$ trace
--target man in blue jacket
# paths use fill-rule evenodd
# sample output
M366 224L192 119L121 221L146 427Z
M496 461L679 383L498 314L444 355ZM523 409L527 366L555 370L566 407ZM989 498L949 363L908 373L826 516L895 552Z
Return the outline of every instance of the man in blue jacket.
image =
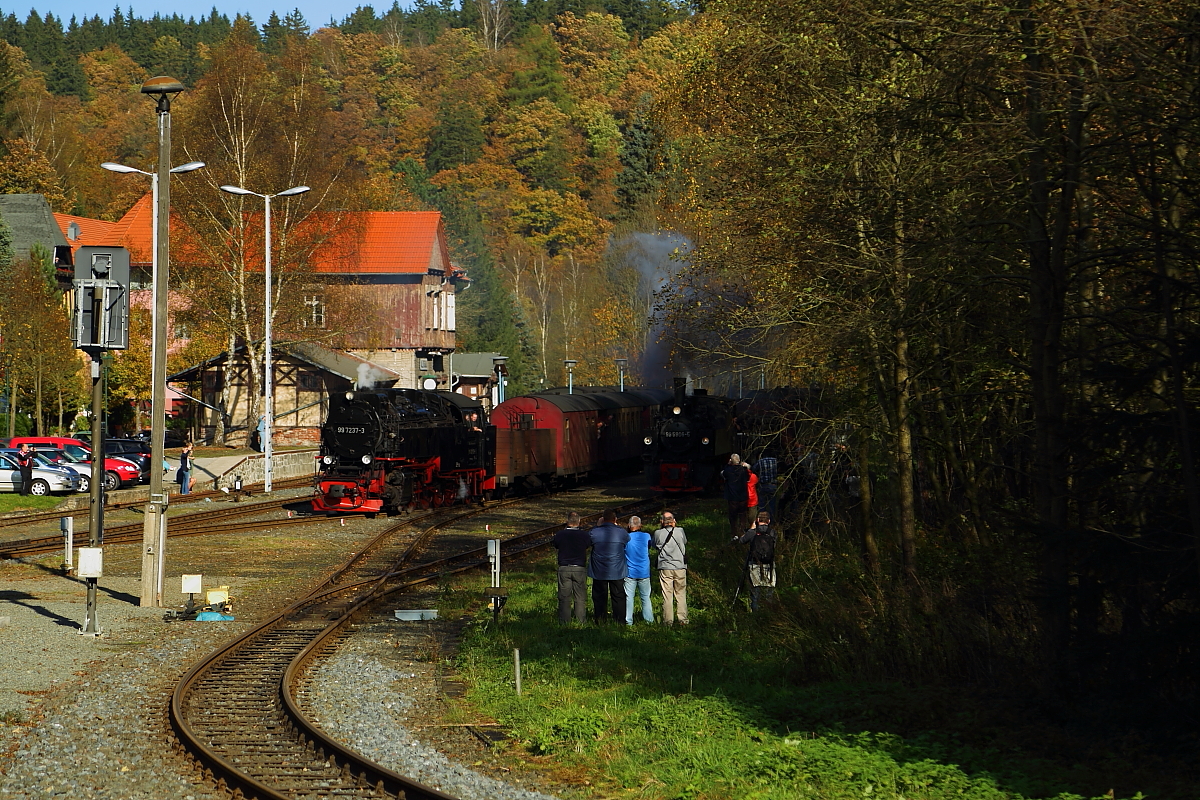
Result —
M624 581L626 592L626 607L624 620L626 625L633 625L635 596L640 597L642 617L645 622L653 623L654 619L651 600L650 565L649 556L650 534L641 529L641 517L631 516L629 520L629 532L630 540L626 546L626 557L628 574Z
M594 611L594 620L598 625L608 622L608 601L611 597L613 619L618 622L624 620L626 615L626 597L624 581L628 574L625 549L630 540L629 532L617 523L617 516L615 510L606 510L602 516L602 523L590 530L591 550L588 572L593 581L592 592Z

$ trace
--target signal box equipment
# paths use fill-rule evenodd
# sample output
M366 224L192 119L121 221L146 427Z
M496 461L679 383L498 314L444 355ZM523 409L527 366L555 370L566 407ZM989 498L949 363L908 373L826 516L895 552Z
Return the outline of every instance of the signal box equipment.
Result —
M72 337L75 348L89 350L115 350L126 349L128 345L130 258L128 250L121 247L106 247L84 246L76 252L74 280L75 306L72 323Z

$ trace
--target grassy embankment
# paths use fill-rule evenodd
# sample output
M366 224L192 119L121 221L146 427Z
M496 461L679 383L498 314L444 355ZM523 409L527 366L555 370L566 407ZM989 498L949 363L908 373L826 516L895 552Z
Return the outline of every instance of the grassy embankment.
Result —
M43 511L53 509L64 499L58 496L40 497L27 496L23 497L17 493L5 493L0 495L0 514L4 514L19 511Z
M579 797L692 798L978 800L1101 797L1185 797L1190 790L1171 777L1153 791L1145 783L1163 775L1117 745L1086 743L1018 707L976 690L929 685L806 678L795 666L836 643L819 641L821 632L800 633L779 610L753 615L731 603L741 555L726 544L724 516L712 509L686 518L690 547L692 622L687 628L556 625L553 557L505 566L505 585L512 591L498 632L489 625L472 626L460 652L459 667L472 686L468 701L506 726L527 756L553 767L559 777L577 785ZM485 584L482 579L447 590L443 614L465 607ZM521 651L523 696L514 695L513 648Z

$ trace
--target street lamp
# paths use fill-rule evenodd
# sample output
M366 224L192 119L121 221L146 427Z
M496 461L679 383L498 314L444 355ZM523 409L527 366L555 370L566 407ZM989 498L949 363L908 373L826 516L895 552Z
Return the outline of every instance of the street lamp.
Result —
M577 362L575 359L567 359L563 362L568 372L568 393L573 395L573 369Z
M497 391L496 406L504 402L504 387L507 357L497 356L492 359L497 378Z
M264 356L264 399L265 411L263 419L264 424L261 444L264 455L264 492L272 492L272 456L273 452L272 439L273 426L272 349L272 284L271 261L271 199L275 197L288 197L310 192L310 187L302 185L293 187L274 194L262 194L232 185L221 185L220 190L231 194L245 196L252 195L264 199L265 207L265 260L264 279L265 283Z
M105 162L99 165L107 171L124 174L135 173L151 177L153 214L152 221L152 286L155 293L160 283L158 253L158 240L159 236L158 223L158 173L148 172L129 166L113 162ZM205 162L192 161L170 169L171 174L187 173L205 167ZM156 301L152 309L152 353L157 352L158 330L157 322L158 316L158 309ZM152 418L156 411L165 412L165 407L159 411L152 401ZM155 383L161 376L154 376ZM168 290L164 283L164 293ZM153 421L152 423L152 440L153 438ZM162 454L156 456L161 460ZM154 298L157 302L157 293Z
M184 90L184 86L173 77L157 76L146 81L139 91L155 98L158 123L158 163L154 178L155 198L154 221L153 296L152 379L151 457L156 466L151 471L150 497L145 510L143 536L140 605L147 607L161 607L166 529L167 494L164 490L160 465L163 458L165 439L167 289L169 282L169 232L171 136L170 108L172 96ZM93 441L94 458L103 458L104 441ZM96 537L100 532L101 522L91 525L91 536ZM118 172L130 169L115 164Z
M624 393L624 373L629 360L625 358L616 358L614 360L619 370L619 390Z
M153 210L152 215L152 340L151 463L160 464L165 460L165 384L166 380L165 339L169 290L166 278L167 270L160 271L160 266L166 265L165 257L160 260L159 244L160 240L159 175L115 162L105 162L100 165L105 170L123 174L136 173L151 177ZM161 605L165 543L165 529L154 534L157 541L157 559L153 574L155 602L146 605ZM158 495L165 500L161 470L151 470L151 503L157 502L153 498ZM194 171L205 166L204 162L192 161L170 169L168 175ZM157 521L162 528L162 521L148 513L146 519ZM144 579L143 600L148 596ZM169 220L163 225L164 233L169 226ZM163 322L160 335L160 311ZM161 346L163 357L158 358Z

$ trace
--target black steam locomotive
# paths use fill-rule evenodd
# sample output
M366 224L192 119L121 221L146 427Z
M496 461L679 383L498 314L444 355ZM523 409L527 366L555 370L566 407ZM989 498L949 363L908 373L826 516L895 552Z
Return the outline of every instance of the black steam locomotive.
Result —
M653 432L646 436L644 458L647 478L654 489L668 493L697 492L715 488L720 472L732 452L738 452L741 436L735 411L736 401L725 397L708 395L702 388L687 396L683 381L676 379L674 403L662 405L654 421Z
M321 470L313 509L328 512L373 512L412 505L435 507L482 495L495 484L483 408L478 401L459 394L411 389L380 389L331 395L328 419L322 429Z

